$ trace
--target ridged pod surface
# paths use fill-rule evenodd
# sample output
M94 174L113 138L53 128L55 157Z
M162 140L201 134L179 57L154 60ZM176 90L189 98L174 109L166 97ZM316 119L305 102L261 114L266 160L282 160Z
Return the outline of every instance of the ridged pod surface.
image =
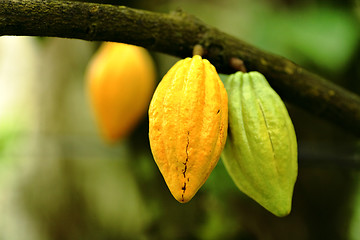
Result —
M146 49L137 46L120 43L107 42L102 45L89 63L86 74L87 85L87 89L97 121L103 136L109 142L114 142L121 139L129 134L133 129L141 118L146 114L155 85L155 68L151 57Z
M246 73L238 72L229 76L225 83L229 99L229 127L227 143L222 154L222 158L226 168L233 180L240 190L252 198L269 211L278 216L284 216L290 213L291 207L293 190L297 175L297 143L294 128L285 106L281 99L277 94L270 86L264 76L257 72Z
M205 182L218 161L226 140L228 121L228 110L227 93L213 65L207 60L195 55L194 57L181 60L174 65L164 77L158 86L151 101L149 109L149 136L152 153L156 163L164 178L167 185L175 199L182 203L188 202Z

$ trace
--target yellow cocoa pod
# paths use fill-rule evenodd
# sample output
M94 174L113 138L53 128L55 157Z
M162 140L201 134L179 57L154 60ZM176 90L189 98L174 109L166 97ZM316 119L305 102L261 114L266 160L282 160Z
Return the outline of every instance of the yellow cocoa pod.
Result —
M172 67L164 77L158 86L151 101L149 109L149 136L152 153L156 163L164 178L167 185L175 199L182 203L188 202L205 182L218 161L226 140L227 133L228 117L227 93L213 65L207 60L195 55L194 57L181 60Z
M145 48L121 43L105 42L99 49L90 62L86 72L87 88L93 109L99 126L103 136L108 142L114 142L121 139L126 136L131 132L138 122L146 113L155 85L155 68L151 57Z
M294 128L285 106L281 99L277 94L270 86L264 76L257 72L246 73L238 72L229 76L225 84L229 99L229 129L227 142L222 155L222 159L226 168L233 180L240 190L252 198L269 211L278 216L284 216L290 213L291 209L292 197L294 185L297 177L297 143Z

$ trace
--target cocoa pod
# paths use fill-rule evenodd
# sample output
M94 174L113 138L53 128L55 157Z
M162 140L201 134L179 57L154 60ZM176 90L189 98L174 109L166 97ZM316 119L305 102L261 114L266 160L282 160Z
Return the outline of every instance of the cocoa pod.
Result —
M225 86L228 93L229 103L229 126L227 143L222 154L222 160L229 174L239 189L275 215L282 216L289 214L291 210L293 189L297 176L297 141L293 125L286 108L283 102L276 92L272 89L263 75L258 72L252 72L246 73L238 72L229 76L225 82Z
M196 55L192 58L188 58L178 61L163 78L155 91L149 107L149 136L152 153L155 161L168 187L175 199L182 203L188 202L205 182L218 161L226 140L228 120L228 112L227 93L213 65L207 60Z
M103 136L109 142L114 142L127 136L137 124L142 117L146 114L153 91L155 87L155 68L151 57L146 49L136 46L121 43L105 42L99 49L90 62L86 71L87 89L95 116Z

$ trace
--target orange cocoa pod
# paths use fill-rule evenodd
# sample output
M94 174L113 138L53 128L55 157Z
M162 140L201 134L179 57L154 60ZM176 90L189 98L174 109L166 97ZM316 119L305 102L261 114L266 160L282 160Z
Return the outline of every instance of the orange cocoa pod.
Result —
M174 65L163 78L155 91L149 107L149 136L152 153L155 161L168 187L175 199L182 203L188 202L205 182L218 161L227 137L228 115L228 102L226 90L218 75L214 66L207 60L195 55L194 57L181 60Z
M90 96L90 100L99 126L103 136L108 142L114 142L127 136L146 113L155 85L155 69L153 61L146 49L137 46L120 43L106 42L99 49L89 64L86 75L87 84L87 89Z

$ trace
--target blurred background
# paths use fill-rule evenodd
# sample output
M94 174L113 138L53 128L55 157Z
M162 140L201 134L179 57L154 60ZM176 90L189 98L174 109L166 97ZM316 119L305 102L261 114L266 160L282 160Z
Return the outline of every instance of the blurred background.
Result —
M297 239L360 239L360 140L353 135L294 106L287 104L298 137L299 159L299 174L294 193L292 213L287 217L277 218L240 192L235 186L220 161L206 183L188 204L180 204L172 197L152 157L148 140L147 114L128 138L113 145L106 144L101 137L93 115L85 88L84 73L87 65L100 43L54 38L19 37L0 37L0 240L117 239L195 239L203 240L220 239L268 240ZM123 5L160 12L169 12L179 8L198 17L205 22L265 50L285 56L304 67L360 95L360 0L354 0L198 0L166 0L130 1L110 0L99 2ZM167 55L152 52L158 71L158 81L178 59Z

